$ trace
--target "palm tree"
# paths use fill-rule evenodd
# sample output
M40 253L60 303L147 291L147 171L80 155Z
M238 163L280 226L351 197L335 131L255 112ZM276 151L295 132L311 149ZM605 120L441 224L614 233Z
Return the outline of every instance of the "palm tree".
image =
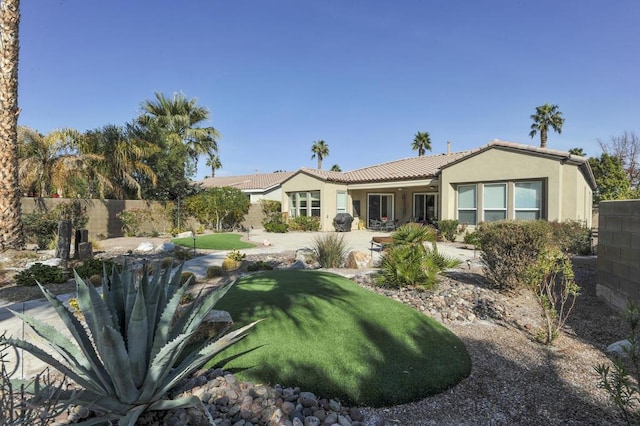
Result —
M109 191L112 198L119 199L126 199L130 197L142 198L142 188L140 182L142 177L149 179L154 186L157 182L157 176L153 170L145 161L160 150L156 145L136 137L132 130L133 125L129 124L125 127L107 125L100 129L86 132L81 139L80 149L87 154L93 154L92 161L86 169L86 174L89 179L90 195L97 191L102 199L105 195L105 190Z
M18 71L19 49L19 0L1 0L0 5L0 58L2 65L0 69L0 183L0 247L1 251L9 248L18 249L24 247L24 237L21 216L21 203L19 191L17 145L17 124L19 112L18 105Z
M167 98L164 94L155 92L156 101L146 100L141 107L143 113L139 120L141 124L150 127L155 126L163 130L171 143L186 145L188 156L196 163L200 154L214 154L218 151L217 140L219 133L212 127L196 127L209 119L209 109L197 105L197 99L187 99L183 93L175 93L172 99Z
M215 174L216 170L222 168L222 164L219 155L215 154L209 154L206 164L207 166L211 167L211 177L215 177Z
M533 121L534 121L531 127L530 137L533 138L539 130L540 134L540 148L547 148L547 135L549 127L559 134L561 133L562 126L564 122L564 118L562 118L562 112L559 112L558 105L544 104L544 105L536 107L536 113L530 116Z
M324 140L318 140L313 143L311 150L313 154L312 155L311 159L317 158L318 166L318 170L321 170L322 164L322 160L329 155L329 147Z
M412 149L418 151L418 156L423 156L427 150L430 151L432 150L430 136L428 132L422 132L418 131L415 136L412 145Z
M77 132L69 129L57 130L45 135L43 135L31 128L20 126L18 130L18 148L20 189L24 192L33 191L44 197L48 196L54 191L68 192L72 186L73 178L79 174L86 164L87 158L76 151L75 146Z
M569 151L570 154L580 156L586 157L587 155L583 148L575 147L577 148L571 148Z
M330 170L333 171L337 172L341 172L342 171L339 165L338 164L334 164L331 168Z

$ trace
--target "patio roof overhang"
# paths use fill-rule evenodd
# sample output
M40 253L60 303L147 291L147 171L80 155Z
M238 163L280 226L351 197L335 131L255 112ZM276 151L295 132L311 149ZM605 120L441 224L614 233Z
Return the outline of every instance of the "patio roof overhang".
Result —
M437 178L426 178L425 179L413 180L391 181L370 182L360 183L352 183L348 184L348 190L360 190L383 189L393 189L420 188L427 189L434 186L438 188L439 182Z

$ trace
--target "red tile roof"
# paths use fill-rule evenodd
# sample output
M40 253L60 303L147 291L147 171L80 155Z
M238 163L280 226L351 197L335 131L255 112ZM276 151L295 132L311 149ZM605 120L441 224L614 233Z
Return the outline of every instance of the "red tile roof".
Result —
M275 173L234 176L228 176L212 177L206 178L201 182L204 187L219 187L228 186L237 188L241 190L250 191L252 190L263 191L279 185L290 176L294 174L294 172L275 172Z

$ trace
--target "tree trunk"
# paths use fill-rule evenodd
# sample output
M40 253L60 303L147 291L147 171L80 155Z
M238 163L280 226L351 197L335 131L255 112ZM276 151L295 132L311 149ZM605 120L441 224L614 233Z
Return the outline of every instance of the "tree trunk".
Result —
M24 247L24 239L21 216L21 204L18 181L17 124L19 111L18 106L18 80L19 26L19 0L1 0L0 5L0 168L0 231L0 249L4 250L9 248L20 249Z
M541 143L540 147L542 148L546 148L547 146L547 133L546 129L542 128L540 130L540 139Z

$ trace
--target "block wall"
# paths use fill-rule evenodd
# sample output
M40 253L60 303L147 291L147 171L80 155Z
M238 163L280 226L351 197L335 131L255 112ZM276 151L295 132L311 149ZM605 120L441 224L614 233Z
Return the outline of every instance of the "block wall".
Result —
M598 266L596 290L598 296L615 308L622 309L631 301L640 304L640 200L626 200L622 201L605 201L600 203L599 207Z

